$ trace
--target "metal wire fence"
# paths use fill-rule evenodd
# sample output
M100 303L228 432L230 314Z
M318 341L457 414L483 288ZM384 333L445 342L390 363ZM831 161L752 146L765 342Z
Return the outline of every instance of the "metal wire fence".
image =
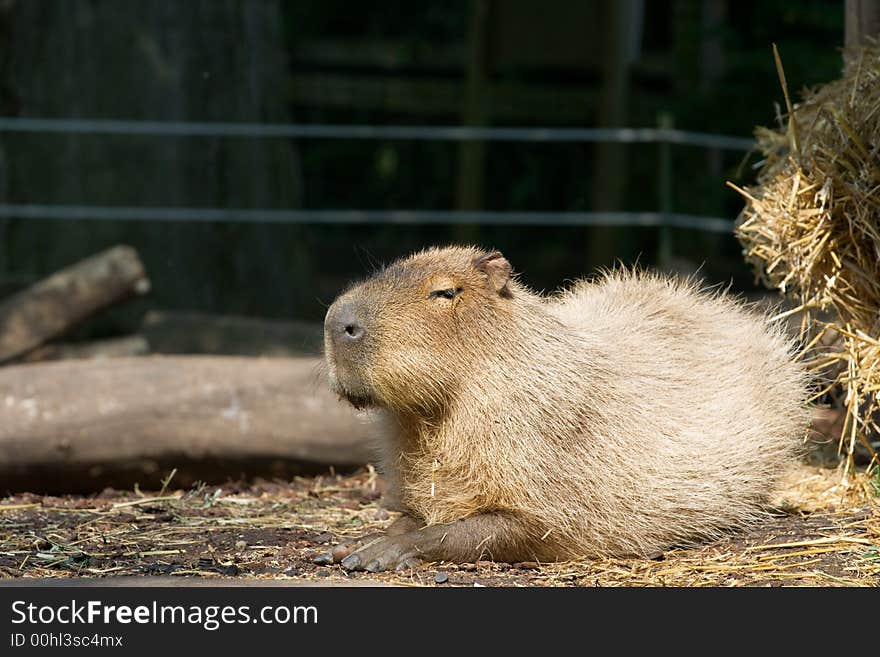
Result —
M591 143L600 142L669 144L748 152L755 146L752 139L666 128L579 128L394 125L272 124L214 122L171 122L91 119L63 119L0 117L0 133L22 133L180 137L408 140L418 140L547 143ZM321 224L453 224L563 226L647 226L684 228L716 233L731 233L734 224L730 219L668 212L550 212L332 209L328 210L296 210L175 207L66 205L27 204L0 204L0 218L75 220L233 222Z

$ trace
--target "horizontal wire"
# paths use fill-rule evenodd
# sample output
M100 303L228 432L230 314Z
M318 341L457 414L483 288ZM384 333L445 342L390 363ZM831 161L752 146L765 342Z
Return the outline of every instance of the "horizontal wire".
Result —
M131 135L178 137L242 137L265 138L280 137L314 139L368 139L515 142L587 142L666 143L745 151L754 149L754 139L662 128L555 128L399 125L272 124L217 122L180 122L86 119L57 119L14 117L0 117L0 132L13 133L41 133Z
M70 205L20 204L0 204L0 218L67 220L214 222L313 224L468 224L491 225L652 227L666 226L710 232L732 234L735 222L727 219L677 213L645 212L556 212L403 210L351 210L341 209L311 210L307 209L295 210L223 208Z

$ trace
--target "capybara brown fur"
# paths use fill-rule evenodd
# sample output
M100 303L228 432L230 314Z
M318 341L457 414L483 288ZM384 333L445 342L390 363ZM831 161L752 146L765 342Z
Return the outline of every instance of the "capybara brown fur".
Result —
M402 516L386 533L342 544L317 561L373 571L414 566L421 561L544 561L582 557L652 555L669 547L712 538L757 518L776 480L800 448L808 423L806 374L794 360L794 346L779 326L720 291L703 291L692 281L622 269L579 282L552 296L540 296L518 281L502 254L466 247L431 248L397 261L340 295L327 312L325 323L326 364L332 389L354 405L376 409L383 428L382 464Z

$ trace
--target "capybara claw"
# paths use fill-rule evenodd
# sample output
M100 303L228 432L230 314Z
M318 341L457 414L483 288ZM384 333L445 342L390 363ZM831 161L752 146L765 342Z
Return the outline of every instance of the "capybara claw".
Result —
M334 563L334 558L331 552L326 552L320 553L313 558L313 563L320 565L330 565Z
M361 560L357 554L351 554L343 559L341 562L342 567L347 570L361 570Z
M411 557L402 561L396 566L395 571L400 572L414 570L422 566L422 560L415 557Z

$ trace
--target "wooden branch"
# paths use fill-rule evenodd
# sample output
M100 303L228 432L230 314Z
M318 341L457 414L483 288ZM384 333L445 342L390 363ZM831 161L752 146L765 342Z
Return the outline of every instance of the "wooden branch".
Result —
M131 296L148 292L150 285L143 266L135 250L127 246L116 246L62 270L5 300L0 303L0 363L10 360L64 333L98 311Z
M0 367L0 494L8 490L55 491L101 490L105 485L157 487L162 476L177 467L176 485L184 485L197 479L218 480L228 475L287 474L301 467L354 466L366 464L373 454L368 417L336 399L321 378L319 358L257 359L227 357L148 357L97 361L66 361Z
M52 343L41 346L27 353L20 358L20 362L32 362L62 360L77 360L115 358L146 355L150 352L148 342L142 335L136 334L128 336L76 343Z
M153 353L174 354L214 354L282 357L293 356L320 355L323 345L323 328L321 323L206 314L186 312L150 311L144 318L140 331L145 335Z

